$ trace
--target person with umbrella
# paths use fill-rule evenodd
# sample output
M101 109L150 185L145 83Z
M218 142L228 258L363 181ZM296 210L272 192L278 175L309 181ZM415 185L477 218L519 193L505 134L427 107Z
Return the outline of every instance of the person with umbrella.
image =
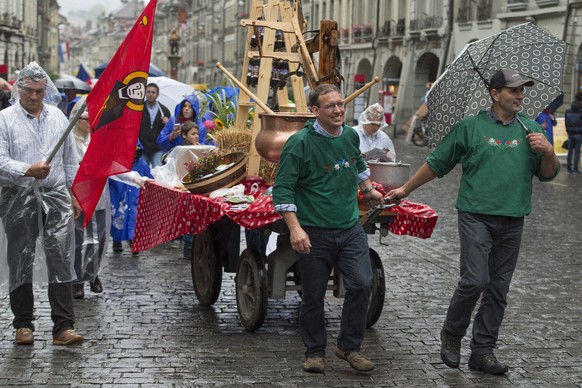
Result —
M448 367L459 367L461 340L469 327L473 311L480 297L481 302L473 322L471 353L468 363L469 368L492 374L502 374L508 372L508 366L498 361L493 353L496 345L507 302L506 297L518 257L525 216L531 212L531 196L533 175L543 182L553 180L559 172L560 166L552 146L546 137L541 126L521 113L525 86L534 86L534 81L524 78L515 70L501 69L495 72L487 83L492 105L489 109L467 117L456 123L428 157L417 173L402 186L387 193L386 200L397 200L407 197L415 189L437 177L441 178L461 163L463 170L456 205L458 212L458 226L460 238L460 280L451 300L441 332L441 358Z

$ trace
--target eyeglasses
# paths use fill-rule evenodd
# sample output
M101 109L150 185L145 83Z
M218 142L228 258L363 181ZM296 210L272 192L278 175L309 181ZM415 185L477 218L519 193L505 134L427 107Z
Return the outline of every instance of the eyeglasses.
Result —
M30 94L38 94L40 95L45 93L46 92L46 88L44 88L36 89L24 86L19 87L19 88L23 93Z
M345 103L343 101L341 102L330 104L328 104L320 108L322 108L328 110L334 110L337 106L337 108L342 109L345 107Z

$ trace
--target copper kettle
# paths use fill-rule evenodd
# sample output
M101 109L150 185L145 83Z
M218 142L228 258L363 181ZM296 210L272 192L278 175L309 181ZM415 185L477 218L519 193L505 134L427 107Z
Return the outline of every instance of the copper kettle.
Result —
M307 120L315 119L315 115L308 112L279 112L274 114L268 113L259 113L259 117L261 121L261 128L256 137L255 142L255 148L261 157L268 161L274 162L278 162L284 145L289 137L304 127Z

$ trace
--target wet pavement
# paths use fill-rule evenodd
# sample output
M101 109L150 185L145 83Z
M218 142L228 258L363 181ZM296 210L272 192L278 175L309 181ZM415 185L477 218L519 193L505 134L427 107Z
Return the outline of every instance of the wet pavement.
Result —
M461 368L451 369L442 364L439 355L439 331L458 275L458 238L454 205L460 170L458 166L449 176L420 188L408 199L431 205L440 215L431 239L389 235L379 244L379 234L370 236L371 245L381 256L386 272L386 299L382 315L377 323L367 331L362 351L376 363L375 371L360 375L332 354L338 331L342 300L329 295L325 302L329 340L326 375L307 374L302 369L304 347L298 333L297 318L300 300L296 292L288 292L284 300L269 299L267 317L261 328L254 333L246 332L239 321L232 273L225 274L219 299L212 307L200 307L193 289L189 261L181 259L179 246L171 242L132 257L128 249L119 255L110 251L100 277L106 290L101 294L92 294L86 286L86 299L75 301L76 329L87 338L83 345L74 347L52 346L50 313L45 289L36 291L36 342L30 347L15 345L8 299L4 290L0 296L0 386L53 387L353 387L470 387L582 387L582 240L580 231L582 218L582 176L562 173L553 183L534 183L533 212L526 220L521 254L509 295L508 305L496 355L511 368L505 376L491 376L468 369L469 339L463 339ZM429 150L405 144L400 136L395 141L399 159L411 163L413 173L421 164Z

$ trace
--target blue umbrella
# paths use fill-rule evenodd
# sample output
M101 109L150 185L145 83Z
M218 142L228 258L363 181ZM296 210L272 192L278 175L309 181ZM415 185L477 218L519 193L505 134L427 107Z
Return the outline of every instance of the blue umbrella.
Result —
M148 73L149 76L158 77L169 77L166 73L156 66L154 64L150 63L150 65ZM109 61L106 62L94 68L96 78L99 78L109 63Z

